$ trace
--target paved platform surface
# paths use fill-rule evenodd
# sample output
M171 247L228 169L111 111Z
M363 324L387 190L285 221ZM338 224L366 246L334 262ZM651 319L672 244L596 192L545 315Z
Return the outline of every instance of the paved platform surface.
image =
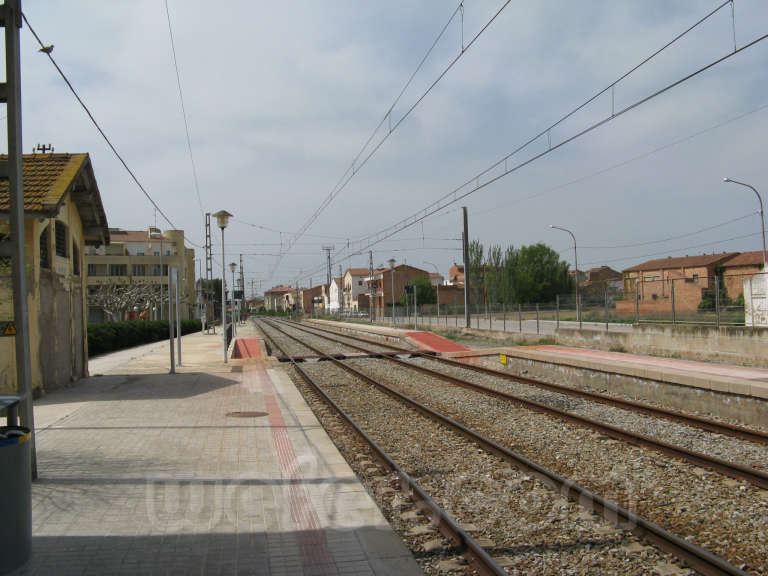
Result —
M458 352L470 350L470 349L455 342L431 332L421 331L407 331L406 335L410 341L415 343L420 350L427 350L437 352Z
M177 375L168 375L168 344L143 347L140 354L126 351L94 360L91 369L103 376L86 379L65 390L55 392L35 403L40 480L33 484L33 558L13 574L233 574L304 575L339 574L422 574L419 566L391 528L283 371L260 360L222 362L221 336L196 334L183 337L183 367ZM246 419L227 416L232 412L252 412ZM242 328L237 336L255 337L251 330Z

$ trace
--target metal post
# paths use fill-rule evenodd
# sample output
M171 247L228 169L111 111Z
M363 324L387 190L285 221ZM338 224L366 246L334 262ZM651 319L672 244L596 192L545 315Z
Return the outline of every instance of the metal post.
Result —
M173 300L171 297L172 273L173 269L169 264L168 269L168 313L169 335L170 357L170 373L175 374L175 363L174 340L174 329L173 325L174 321L173 310Z
M536 326L537 334L541 333L540 332L540 322L539 309L539 305L537 302L536 307Z
M462 242L464 265L464 296L465 318L465 323L467 328L471 328L470 294L470 278L469 255L468 224L468 219L467 206L462 207L463 215L463 227Z
M394 279L395 271L393 266L391 272L391 288L392 292L391 296L392 306L392 321L393 327L395 324L395 300L394 295L395 297L394 286Z
M639 288L639 282L636 278L635 287L635 324L639 324L640 317L639 316L639 303L640 299Z
M522 308L521 304L518 304L518 312L519 328L519 332L522 333Z
M749 279L750 302L751 318L752 321L751 326L754 328L756 325L756 321L754 307L754 298L753 283L753 279L751 276Z
M413 290L414 300L414 330L418 329L417 328L418 322L418 318L417 295L417 287L414 283L412 286Z
M227 325L226 302L226 292L225 288L226 272L225 246L224 239L224 229L222 226L221 230L222 246L222 271L221 294L222 330L224 361L227 364Z
M720 293L719 295L720 288L719 283L720 285L720 277L716 275L715 278L715 303L716 321L716 325L719 329L720 325Z
M608 302L608 297L607 282L604 288L604 292L605 326L607 332L609 329Z
M506 304L507 303L503 302L503 331L506 332Z
M671 288L670 293L672 313L672 323L676 325L676 317L675 300L674 279L671 279Z
M235 296L235 285L234 268L231 272L232 280L232 286L230 302L231 304L232 330L232 334L233 340L236 335L236 319ZM297 300L298 298L298 290L297 292Z
M560 318L560 298L559 294L557 295L556 296L556 330L559 330Z
M177 349L177 366L182 367L182 347L181 338L182 334L181 325L180 289L179 284L179 270L175 269L175 289L176 311L176 327Z
M37 469L32 391L28 304L27 296L26 254L23 183L22 178L22 127L20 61L20 28L22 24L20 0L6 0L5 5L0 8L4 13L5 19L6 83L5 81L8 145L7 174L9 184L11 249L12 253L12 281L14 320L16 330L15 345L16 376L18 393L21 398L20 406L21 424L31 431L32 478L37 479Z
M164 270L163 269L163 253L164 249L163 244L163 238L164 234L162 230L160 230L160 295L160 318L162 321L163 311L164 310L162 301L164 292L163 287ZM168 289L170 290L170 275L169 278L169 285ZM169 293L169 301L170 299L170 291ZM169 266L169 272L170 270L170 264ZM170 323L170 316L169 321Z

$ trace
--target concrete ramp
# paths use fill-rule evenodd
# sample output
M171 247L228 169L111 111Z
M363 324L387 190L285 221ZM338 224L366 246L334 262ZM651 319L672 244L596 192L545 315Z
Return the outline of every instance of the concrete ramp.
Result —
M457 352L470 350L468 348L448 339L430 332L422 331L410 331L405 334L420 350L434 351L439 353L448 352Z
M260 358L262 357L260 346L260 339L256 338L239 338L235 340L231 358L237 359Z

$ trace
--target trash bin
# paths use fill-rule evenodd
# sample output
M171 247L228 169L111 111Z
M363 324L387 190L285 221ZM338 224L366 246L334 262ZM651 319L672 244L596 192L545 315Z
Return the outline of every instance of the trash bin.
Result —
M31 468L30 431L26 428L15 426L0 427L0 574L4 574L22 565L29 559L31 552L32 524L31 507Z

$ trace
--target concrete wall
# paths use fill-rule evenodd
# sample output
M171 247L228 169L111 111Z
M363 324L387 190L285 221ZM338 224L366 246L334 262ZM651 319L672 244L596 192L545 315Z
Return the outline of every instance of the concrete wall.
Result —
M625 351L631 353L678 357L681 358L768 367L768 328L723 327L680 325L636 325L631 332L615 332L600 330L561 328L557 331L556 338L558 344L596 349Z
M764 425L768 402L758 398L718 392L626 375L517 357L508 355L506 367L498 364L494 368L514 374L558 384L563 384L585 388L592 391L626 395L638 401L649 401L670 409L715 416L723 419L739 421L747 425Z

